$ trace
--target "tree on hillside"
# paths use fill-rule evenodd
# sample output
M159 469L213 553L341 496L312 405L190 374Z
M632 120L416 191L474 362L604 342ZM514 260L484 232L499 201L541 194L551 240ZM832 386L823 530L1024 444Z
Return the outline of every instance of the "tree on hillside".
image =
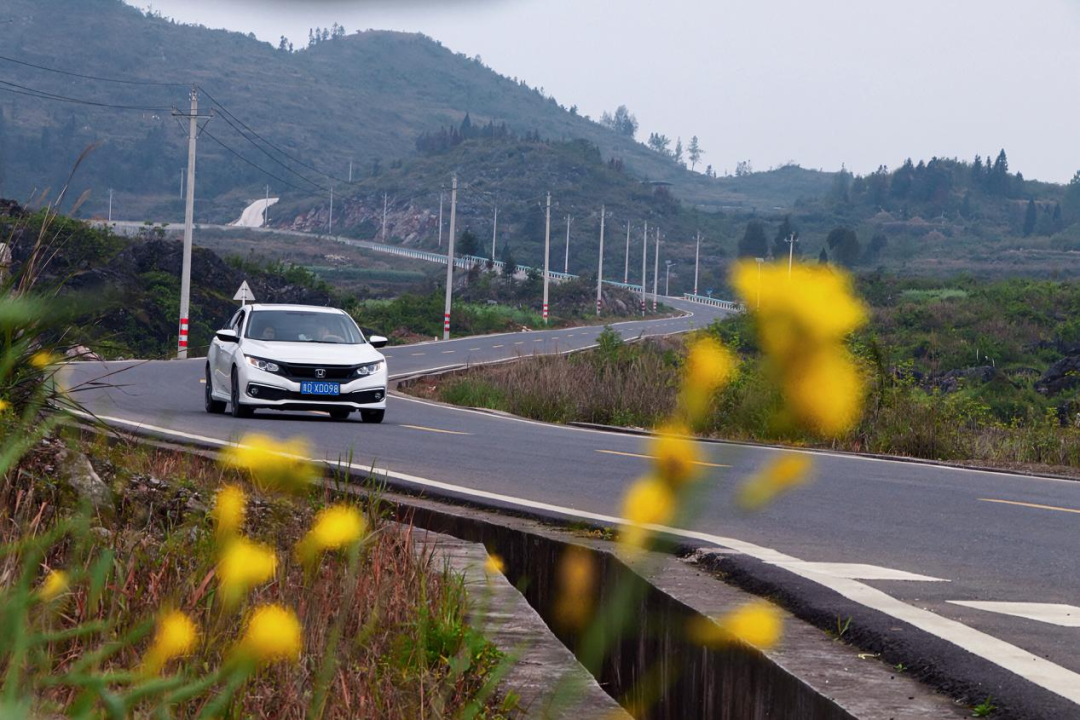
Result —
M715 170L711 164L706 167L705 173L706 177L715 178L716 176Z
M504 281L508 284L513 284L515 275L517 271L517 267L516 262L509 244L505 244L503 250L502 256L503 268L503 275Z
M1067 186L1065 192L1062 202L1062 211L1065 223L1071 224L1080 219L1080 171L1077 171Z
M833 229L827 237L826 242L833 257L838 263L846 267L852 267L858 262L860 255L860 245L855 231L849 227L840 226Z
M625 105L620 105L613 115L605 111L602 115L600 121L601 125L619 134L632 139L636 134L639 125L635 116L631 113Z
M688 158L691 164L691 170L693 171L697 163L706 152L701 148L698 137L695 134L691 139L688 149Z
M1022 231L1024 237L1030 237L1034 231L1038 217L1037 208L1033 199L1030 198L1026 208Z
M900 168L894 172L890 185L890 195L895 198L902 199L906 199L910 192L914 182L915 172L915 167L909 157Z
M673 153L673 158L678 164L683 165L683 147L680 136L677 140L674 152Z
M763 258L767 256L768 252L768 243L763 223L758 220L751 220L747 225L744 235L738 244L738 253L739 257L759 257Z
M736 166L735 177L744 177L753 174L754 170L750 160L746 160L744 161L739 161Z
M648 142L648 147L661 154L670 157L670 152L669 148L670 144L670 139L665 135L653 132L650 136Z
M461 234L457 242L457 251L459 256L475 256L478 252L478 241L476 235L470 229L466 229Z
M786 257L791 251L797 256L801 254L798 242L795 242L795 246L793 251L789 250L789 245L788 240L793 237L797 241L799 237L799 231L791 222L790 216L785 216L781 224L778 229L773 241L773 256L776 258Z
M883 233L879 232L873 236L864 254L863 263L871 263L878 260L882 251L888 246L888 237Z
M829 265L829 257L827 251L823 245L818 257L818 261L820 265Z

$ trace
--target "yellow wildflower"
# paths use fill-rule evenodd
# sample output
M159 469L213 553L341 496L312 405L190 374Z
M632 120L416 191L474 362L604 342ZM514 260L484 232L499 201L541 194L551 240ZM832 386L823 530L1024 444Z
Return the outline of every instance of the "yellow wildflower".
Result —
M61 570L53 570L48 573L38 591L38 597L45 602L50 602L67 591L70 585L70 579L67 573Z
M762 601L754 601L714 620L698 617L689 624L689 635L693 641L708 646L716 646L729 643L736 639L762 649L768 649L778 642L782 634L782 619L780 611L772 604Z
M628 491L623 501L623 516L631 525L624 529L620 538L625 544L636 547L642 547L649 535L646 525L658 525L668 523L673 518L676 507L676 500L674 492L668 484L655 478L644 478L635 482Z
M293 611L280 605L269 604L256 608L249 619L238 649L242 656L261 664L282 660L295 661L299 659L303 643L302 630L299 620Z
M723 386L729 381L737 363L733 354L714 338L706 336L693 343L687 356L685 381L686 389L701 393L711 393Z
M228 466L247 471L260 488L298 492L305 490L319 477L319 472L315 465L306 459L310 454L310 445L302 438L294 438L284 442L263 434L253 433L244 436L238 445L227 448L224 452L222 462Z
M158 674L170 660L191 654L198 642L198 631L194 622L182 612L173 610L164 613L159 617L153 642L144 659L143 669L146 674Z
M7 401L0 398L0 413L2 413L9 409L12 405Z
M277 558L273 549L266 545L255 543L244 538L236 538L228 543L223 551L217 567L217 572L224 604L233 606L251 589L273 578L277 567Z
M493 553L489 553L485 562L485 572L490 576L501 574L505 572L505 561L498 555Z
M757 265L741 263L735 267L733 279L736 289L749 306L760 289L761 301L758 310L758 331L762 349L780 377L781 385L793 416L806 427L821 435L836 436L849 430L858 420L864 394L863 381L853 360L843 344L844 338L867 320L865 308L854 295L849 276L833 269L799 265L793 268L789 279L787 268L770 264L763 269L759 286Z
M690 433L688 428L678 425L670 425L661 429L653 443L653 451L658 476L673 487L680 487L692 478L698 458L696 443L687 437Z
M741 506L748 509L757 509L771 502L776 496L805 482L812 463L811 458L801 454L785 454L770 463L759 473L742 485L738 497Z
M33 354L30 358L31 365L39 369L44 369L55 363L59 357L50 351L42 350Z
M319 552L343 549L361 540L366 530L366 523L362 515L356 508L346 505L336 505L321 510L316 516L313 526L297 546L297 553L302 560L311 561Z
M593 612L593 602L596 586L596 574L595 561L592 555L587 549L577 546L570 546L560 560L556 579L557 585L555 612L556 621L565 629L578 630L584 628Z
M227 485L217 492L212 513L219 539L224 539L238 535L245 521L247 497L242 488L234 485Z

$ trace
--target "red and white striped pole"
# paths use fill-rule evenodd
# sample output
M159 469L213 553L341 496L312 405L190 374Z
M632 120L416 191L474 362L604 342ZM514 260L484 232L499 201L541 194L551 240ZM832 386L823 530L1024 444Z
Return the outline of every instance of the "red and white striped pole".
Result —
M600 316L602 304L602 285L604 250L604 239L606 208L602 204L601 214L599 254L596 297L597 305L597 316Z
M549 289L550 269L549 265L550 257L550 223L551 193L547 192L546 209L545 244L544 255L543 301L543 321L546 326L548 321L549 297Z
M179 330L178 350L180 351L182 355L186 355L188 344L188 318L185 317L180 319Z
M452 298L454 266L455 256L456 210L457 179L455 175L452 179L451 205L447 263L447 271L444 316L444 329L443 340L450 340L450 318Z

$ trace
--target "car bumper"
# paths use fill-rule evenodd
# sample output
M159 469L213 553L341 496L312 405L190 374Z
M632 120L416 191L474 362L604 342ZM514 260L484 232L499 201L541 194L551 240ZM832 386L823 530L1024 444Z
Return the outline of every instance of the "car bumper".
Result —
M244 385L244 404L253 407L288 410L326 410L345 407L353 409L385 409L387 393L385 371L371 377L340 384L340 394L336 396L302 394L300 382L261 371L249 372Z

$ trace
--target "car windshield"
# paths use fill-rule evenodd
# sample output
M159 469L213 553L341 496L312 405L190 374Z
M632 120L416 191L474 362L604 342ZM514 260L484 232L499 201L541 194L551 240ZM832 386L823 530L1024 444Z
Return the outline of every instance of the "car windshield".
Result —
M253 312L247 325L246 338L278 342L303 342L337 344L362 344L366 341L352 320L346 314L295 310L259 310Z

